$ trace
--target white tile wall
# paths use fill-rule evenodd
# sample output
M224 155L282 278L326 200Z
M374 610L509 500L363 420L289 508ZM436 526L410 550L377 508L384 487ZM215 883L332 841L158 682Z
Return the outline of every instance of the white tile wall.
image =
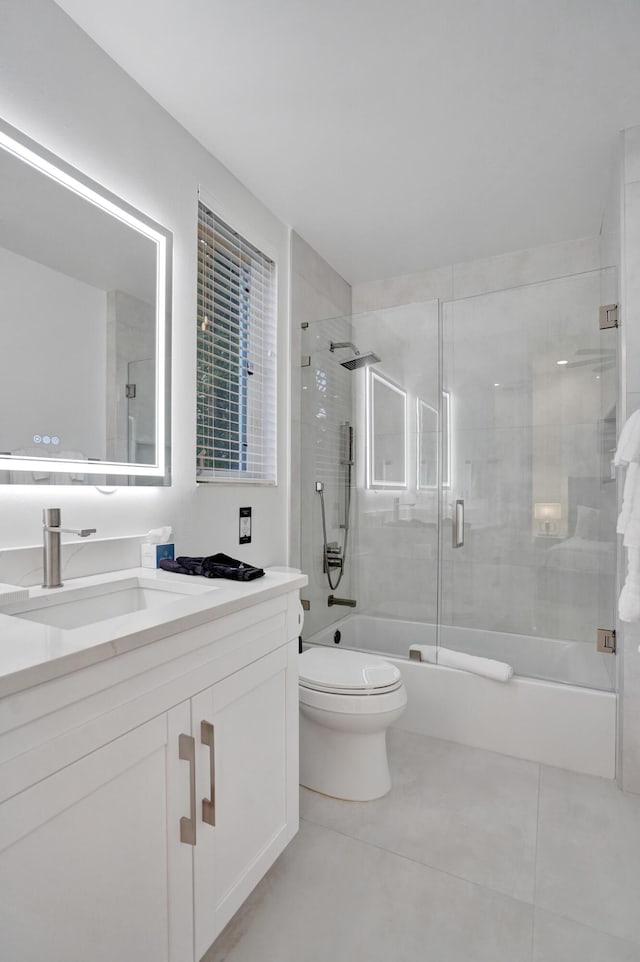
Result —
M292 512L290 547L291 563L300 567L309 578L309 585L302 594L312 605L305 617L305 637L344 616L344 607L327 607L327 597L331 592L322 569L323 542L319 495L315 491L315 480L324 480L328 540L343 544L344 532L339 526L344 514L345 473L339 462L340 441L339 424L352 420L352 375L340 366L338 356L329 352L330 340L351 340L351 287L298 235L292 231L291 244L292 385ZM336 595L351 598L353 567L349 563ZM302 354L311 356L311 366L300 366ZM310 327L302 332L300 324L308 322Z
M353 286L353 314L358 314L404 304L428 301L433 299L448 300L453 297L453 268L450 266L427 271L363 283Z
M443 301L463 298L566 276L596 270L610 263L601 263L600 238L594 237L580 239L501 255L412 274L356 284L353 288L353 309L355 314L437 298Z
M468 263L453 265L453 298L458 299L549 280L584 272L599 270L600 263L599 238L586 238L578 240L510 253Z

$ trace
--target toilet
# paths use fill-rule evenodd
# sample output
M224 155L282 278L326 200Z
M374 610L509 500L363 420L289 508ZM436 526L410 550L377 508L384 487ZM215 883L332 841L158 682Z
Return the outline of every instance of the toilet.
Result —
M369 801L385 795L391 787L386 745L386 729L401 716L407 704L407 695L399 669L381 657L348 650L337 650L317 645L301 654L299 660L300 753L300 785L329 796L352 801Z

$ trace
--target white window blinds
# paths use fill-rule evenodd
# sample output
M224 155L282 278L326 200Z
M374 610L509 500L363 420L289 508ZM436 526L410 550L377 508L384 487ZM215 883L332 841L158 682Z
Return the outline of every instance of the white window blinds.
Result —
M198 236L197 387L197 481L225 480L276 483L276 331L275 264L200 202Z

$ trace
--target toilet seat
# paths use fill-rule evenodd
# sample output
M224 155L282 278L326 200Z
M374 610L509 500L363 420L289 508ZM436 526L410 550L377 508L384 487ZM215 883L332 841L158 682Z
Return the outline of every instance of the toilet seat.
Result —
M338 716L383 716L389 712L394 712L406 705L407 701L407 692L401 681L398 686L390 691L377 692L367 695L361 691L354 695L342 691L338 693L318 690L299 685L299 702L301 710L314 709L322 713Z
M299 658L299 684L301 689L340 696L372 696L386 694L398 690L402 685L402 677L398 668L384 659L378 656L347 650L336 651L332 649L318 647L306 651Z

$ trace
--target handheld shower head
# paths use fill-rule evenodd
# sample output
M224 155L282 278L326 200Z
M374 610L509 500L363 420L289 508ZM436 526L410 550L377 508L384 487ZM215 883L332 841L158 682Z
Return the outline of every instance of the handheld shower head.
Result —
M351 371L377 363L381 361L378 355L371 351L361 354L353 342L332 342L329 343L331 353L337 349L352 348L354 356L345 361L340 362L342 366Z

